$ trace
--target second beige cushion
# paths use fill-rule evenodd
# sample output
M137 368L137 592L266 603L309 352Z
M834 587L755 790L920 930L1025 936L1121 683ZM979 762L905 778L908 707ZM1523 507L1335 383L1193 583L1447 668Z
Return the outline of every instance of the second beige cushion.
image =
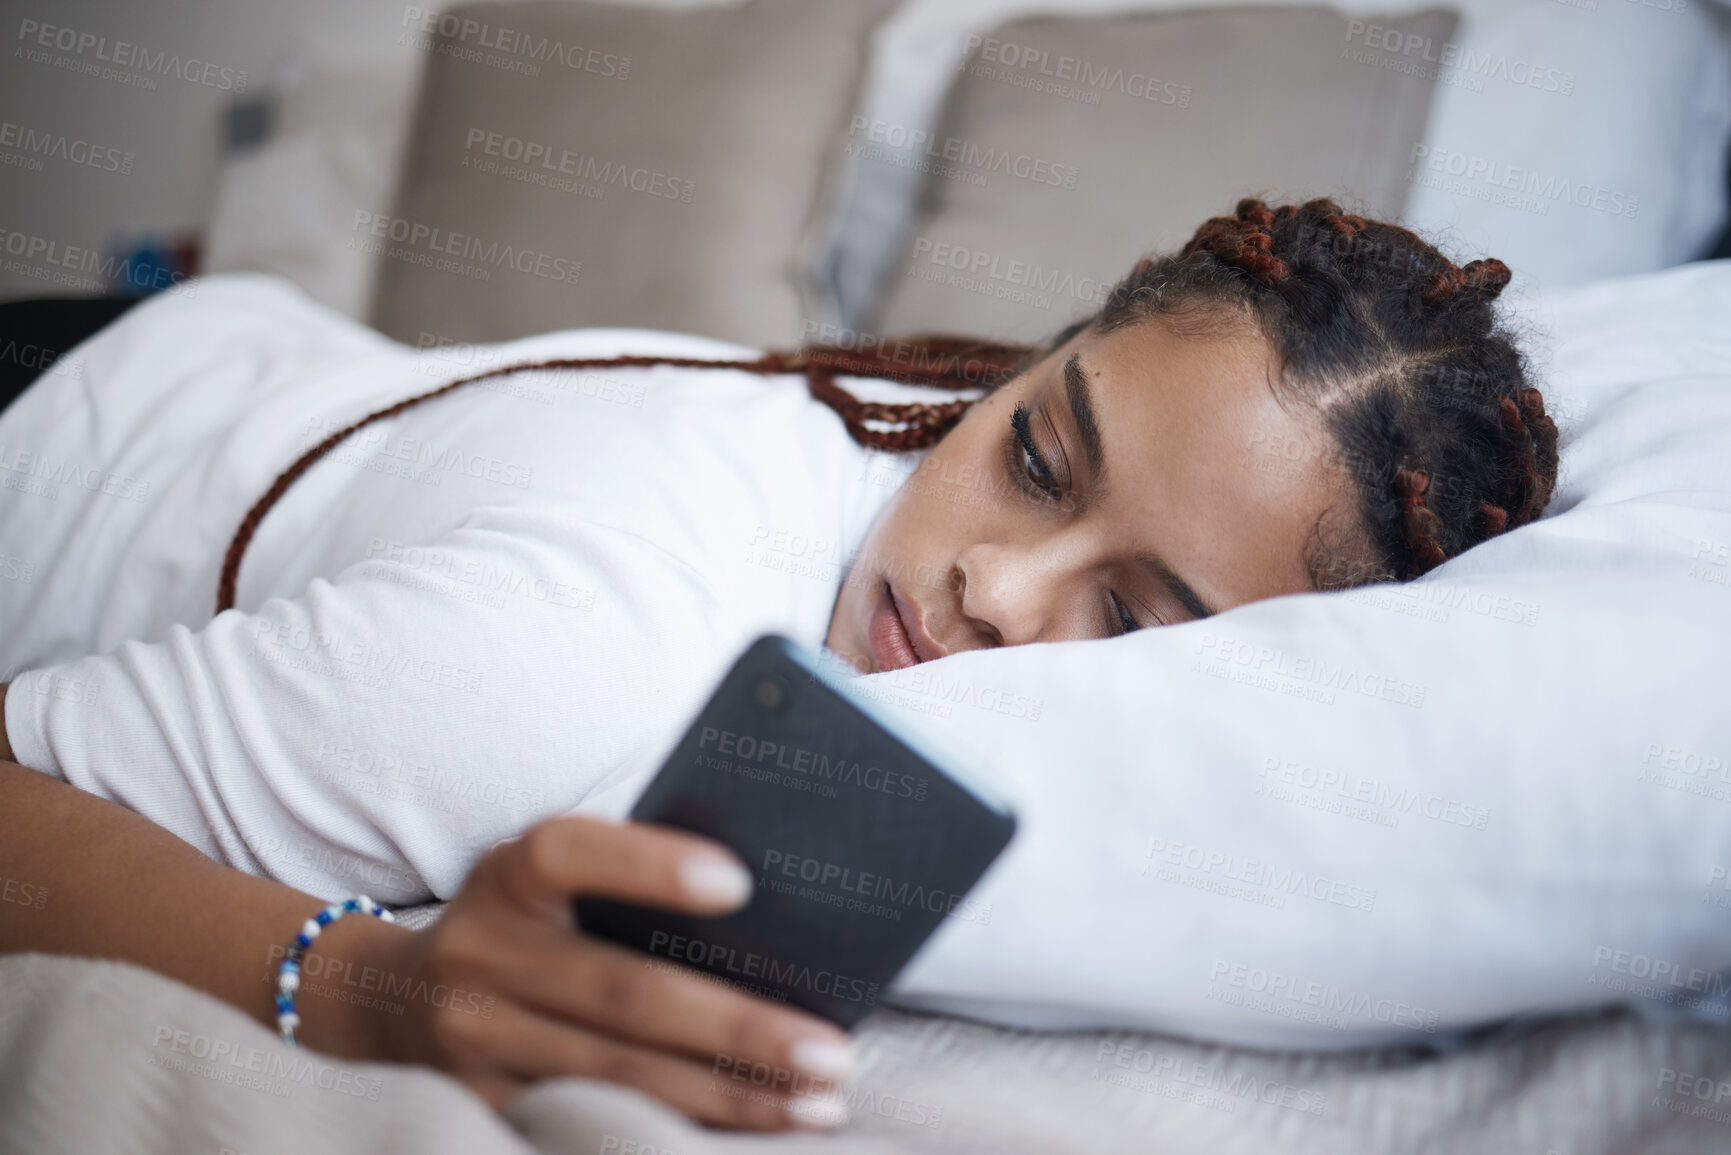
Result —
M949 331L1037 341L1094 308L1143 253L1180 247L1207 217L1229 214L1245 194L1293 200L1329 194L1373 216L1395 216L1404 204L1411 145L1422 139L1434 81L1355 58L1346 15L1322 8L1264 9L1245 8L1103 18L1041 18L1014 22L979 38L951 91L937 131L912 148L889 128L853 147L876 147L878 160L917 161L927 173L914 235L870 327L882 332ZM1431 11L1379 22L1393 36L1417 35L1440 51L1458 22L1453 12ZM1395 60L1424 68L1421 51Z

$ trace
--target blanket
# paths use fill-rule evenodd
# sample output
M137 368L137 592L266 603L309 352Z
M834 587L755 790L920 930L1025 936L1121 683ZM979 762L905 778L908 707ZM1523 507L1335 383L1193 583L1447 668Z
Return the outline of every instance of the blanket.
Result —
M1664 1023L1621 1012L1499 1028L1447 1054L1408 1050L1302 1055L1261 1053L1133 1032L1025 1032L885 1009L858 1028L859 1074L839 1095L852 1117L840 1133L765 1136L706 1131L637 1092L583 1079L548 1080L526 1091L502 1118L453 1080L429 1069L350 1062L283 1046L271 1032L221 1001L127 963L27 954L0 958L0 1152L248 1155L409 1151L430 1155L695 1155L772 1151L784 1155L854 1155L923 1150L1092 1155L1120 1151L1233 1153L1529 1152L1535 1155L1670 1155L1731 1149L1731 1031L1691 1022Z

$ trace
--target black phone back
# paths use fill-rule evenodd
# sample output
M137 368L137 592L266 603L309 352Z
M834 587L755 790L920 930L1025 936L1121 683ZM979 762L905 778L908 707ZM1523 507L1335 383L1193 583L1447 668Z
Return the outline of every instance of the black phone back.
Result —
M991 915L966 893L1012 837L1016 821L1008 809L959 781L891 729L866 702L826 681L812 661L784 637L767 636L754 643L733 667L631 812L632 819L677 827L712 838L733 850L751 871L757 887L746 907L720 918L687 916L589 897L575 901L582 930L709 973L749 992L786 1002L848 1027L872 1009L886 987L945 918L985 922Z

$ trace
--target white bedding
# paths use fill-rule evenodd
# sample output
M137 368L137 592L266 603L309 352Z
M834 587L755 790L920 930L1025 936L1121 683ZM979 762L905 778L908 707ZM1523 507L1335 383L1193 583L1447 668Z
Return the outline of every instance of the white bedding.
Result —
M1145 1034L1033 1034L881 1010L858 1028L859 1075L836 1095L853 1120L836 1136L752 1136L700 1130L635 1092L584 1080L552 1080L527 1091L502 1121L454 1082L429 1070L347 1063L284 1048L269 1032L228 1006L151 973L119 964L27 955L0 958L0 1151L52 1155L122 1150L137 1155L414 1152L418 1155L877 1155L894 1151L982 1152L992 1155L1104 1155L1158 1151L1180 1155L1552 1155L1687 1155L1724 1150L1731 1139L1731 1032L1698 1025L1658 1025L1622 1013L1535 1026L1429 1058L1398 1050L1325 1057L1265 1054Z

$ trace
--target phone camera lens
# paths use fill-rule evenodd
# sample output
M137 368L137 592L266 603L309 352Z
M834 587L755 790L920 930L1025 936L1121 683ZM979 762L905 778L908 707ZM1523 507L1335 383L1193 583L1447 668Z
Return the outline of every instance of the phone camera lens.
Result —
M785 684L779 677L765 677L756 683L753 690L753 698L758 705L768 710L778 710L786 703L788 690Z

